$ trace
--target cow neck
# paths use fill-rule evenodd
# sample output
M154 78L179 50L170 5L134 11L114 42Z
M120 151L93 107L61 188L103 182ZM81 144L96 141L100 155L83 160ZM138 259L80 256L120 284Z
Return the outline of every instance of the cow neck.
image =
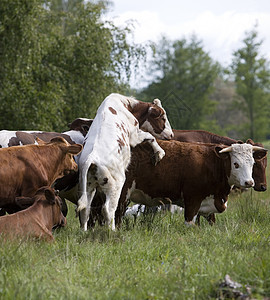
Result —
M216 170L216 174L218 174L217 178L216 176L217 192L216 190L217 195L223 197L227 196L230 192L231 188L230 184L228 182L229 177L230 173L230 159L227 160L229 161L224 161L224 160L220 158L216 158L217 160L216 164L215 162ZM219 171L222 170L222 172Z
M48 175L48 179L50 179L50 183L49 181L47 185L49 185L53 183L60 176L56 176L56 174L59 174L59 166L61 166L62 159L63 157L63 153L59 147L55 145L55 148L50 145L49 149L47 145L40 145L40 146L36 148L39 149L39 155L42 154L42 155L45 159L42 160L42 164L45 168L49 174Z
M51 232L54 225L53 215L54 215L53 209L53 205L43 203L45 202L43 201L38 201L34 204L36 207L36 212L39 216L37 219L39 224L41 224L41 227L44 226ZM33 206L32 206L33 208L35 207Z
M130 107L130 111L138 121L140 126L145 122L147 118L148 112L150 105L150 103L149 103L138 101L131 109Z

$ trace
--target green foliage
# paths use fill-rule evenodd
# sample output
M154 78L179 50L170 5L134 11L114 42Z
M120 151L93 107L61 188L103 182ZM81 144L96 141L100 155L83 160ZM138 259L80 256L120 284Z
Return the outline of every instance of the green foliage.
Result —
M0 121L0 128L7 129L28 129L59 130L66 128L66 124L78 117L94 117L97 107L106 96L112 92L121 91L125 85L130 74L131 62L141 58L144 53L144 49L127 42L127 36L130 32L129 28L118 28L111 23L103 20L103 16L110 2L104 1L95 2L75 0L54 0L50 1L40 0L11 1L5 0L0 3L0 113L2 117Z
M207 124L207 116L213 112L215 108L215 102L209 99L209 95L212 90L215 78L217 77L219 71L219 67L209 56L203 49L202 42L198 40L194 35L189 42L185 39L179 40L173 42L163 38L159 43L156 50L156 56L153 62L152 75L156 75L155 81L142 91L142 98L160 98L163 102L164 106L168 111L169 119L174 129L197 129Z
M243 135L256 140L261 140L266 138L270 128L268 122L270 110L269 104L270 98L270 72L269 63L266 59L259 55L260 49L262 42L258 40L258 33L255 28L251 32L247 32L244 41L243 39L244 46L233 53L234 57L231 67L231 72L235 78L237 93L242 99L238 106L244 113L248 119Z

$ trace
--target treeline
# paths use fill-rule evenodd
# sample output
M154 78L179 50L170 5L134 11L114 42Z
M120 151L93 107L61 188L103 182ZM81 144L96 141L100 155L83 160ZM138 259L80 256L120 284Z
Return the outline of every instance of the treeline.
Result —
M102 19L109 4L107 1L59 0L46 1L42 0L0 0L0 129L25 129L60 130L65 129L69 122L78 117L94 117L98 106L105 97L113 91L122 91L131 72L131 64L142 56L144 49L127 42L127 35L131 29L127 28L118 28L111 23Z
M145 46L132 44L130 37L131 28L121 28L105 20L106 12L112 3L107 1L56 0L1 0L0 8L0 129L36 129L61 131L66 129L66 124L78 117L94 117L98 106L105 97L112 92L117 92L130 94L129 77L135 66L145 59L145 54L149 53ZM149 101L155 98L160 98L168 112L169 118L174 128L183 129L203 129L241 139L250 138L261 141L269 137L270 91L270 72L269 63L260 53L262 42L255 27L243 37L242 47L233 53L233 59L230 66L225 67L214 61L204 49L202 41L195 36L190 38L172 41L164 37L154 46L150 61L145 65L152 81L142 90L134 89L132 93L140 99Z
M270 113L270 74L269 63L260 53L262 42L259 38L255 26L250 32L246 32L241 48L233 53L233 60L230 66L225 68L215 61L204 51L202 43L196 36L192 36L189 40L185 39L174 41L162 38L156 47L156 54L149 67L151 73L155 78L140 94L141 98L147 99L157 97L161 98L166 109L173 127L179 129L202 129L229 136L238 139L251 138L260 141L270 137L269 117Z

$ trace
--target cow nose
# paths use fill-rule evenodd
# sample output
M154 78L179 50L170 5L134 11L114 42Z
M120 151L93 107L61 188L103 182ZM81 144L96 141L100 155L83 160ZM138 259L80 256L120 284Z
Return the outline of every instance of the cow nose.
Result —
M245 186L249 188L250 186L251 188L254 184L252 180L248 181L246 181L245 184Z
M267 189L266 185L262 184L261 185L261 191L266 191Z

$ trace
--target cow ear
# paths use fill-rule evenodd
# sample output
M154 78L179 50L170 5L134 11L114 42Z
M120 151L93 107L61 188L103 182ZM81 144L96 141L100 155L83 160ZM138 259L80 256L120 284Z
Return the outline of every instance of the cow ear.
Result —
M162 114L162 109L157 106L151 106L148 111L149 111L149 115L152 117L156 119L160 117Z
M152 103L155 105L156 105L160 107L162 107L161 102L159 99L154 99Z
M59 136L55 137L50 140L50 143L62 143L67 145L68 143L63 137Z
M249 139L245 142L248 144L254 145L255 144L253 140L251 139Z
M83 147L81 144L75 144L68 146L67 150L68 148L67 152L73 154L73 155L77 155L78 154L82 151Z
M263 150L258 150L254 152L253 151L253 156L255 160L260 160L266 157L267 153L267 150L265 149L261 149Z
M44 193L45 193L46 200L51 204L54 204L55 202L55 196L54 192L50 189L45 189Z
M37 137L36 136L36 141L39 145L43 145L47 143L41 139Z
M28 197L16 197L15 200L15 204L21 208L21 209L25 209L31 206L34 202L35 201L34 198Z
M228 152L222 153L219 152L225 148L227 148L227 146L216 146L214 147L214 151L216 155L216 156L222 159L226 159L229 158L229 154Z

